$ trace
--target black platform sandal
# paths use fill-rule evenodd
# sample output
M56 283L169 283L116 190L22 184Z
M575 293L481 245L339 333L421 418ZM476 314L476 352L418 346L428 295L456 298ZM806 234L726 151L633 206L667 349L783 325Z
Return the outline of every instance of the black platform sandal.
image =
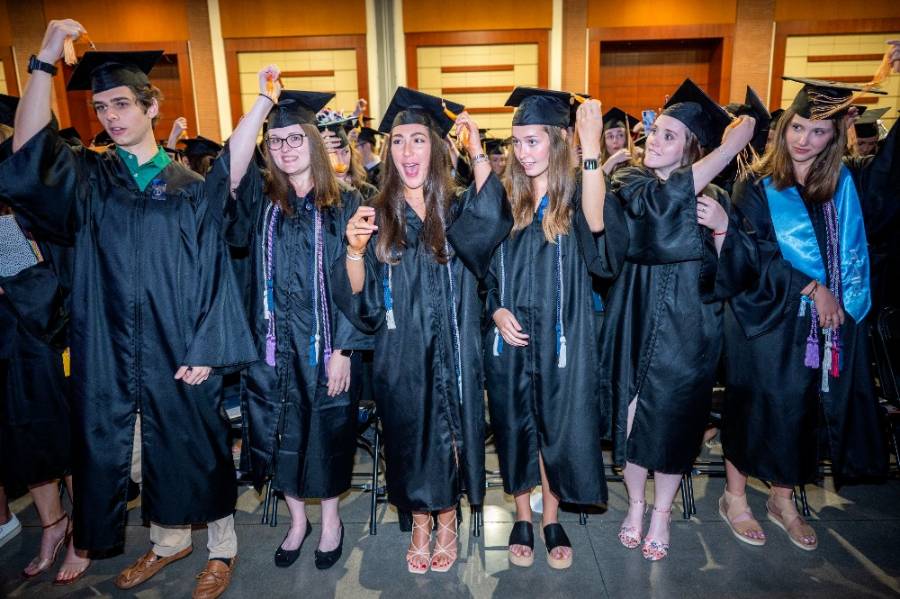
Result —
M572 566L572 555L558 559L554 557L551 552L557 547L569 547L571 550L571 543L562 526L558 523L552 523L543 527L542 534L547 551L547 561L551 568L556 569L566 569Z
M528 547L532 552L528 555L516 555L510 549L508 552L509 561L514 565L522 567L529 567L533 565L534 557L534 538L532 521L516 521L509 536L508 546L519 545Z

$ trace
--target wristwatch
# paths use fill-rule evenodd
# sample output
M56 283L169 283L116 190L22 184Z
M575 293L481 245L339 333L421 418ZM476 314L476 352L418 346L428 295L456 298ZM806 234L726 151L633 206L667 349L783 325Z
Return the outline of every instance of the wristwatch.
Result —
M52 64L44 62L38 59L36 55L31 55L28 62L27 71L30 75L35 70L39 70L47 73L52 76L56 75L58 71L57 67Z
M597 159L584 159L583 162L582 167L584 171L597 170L599 167L599 163Z
M340 350L339 350L341 354L342 355L346 357L352 357L354 353L355 350L349 349L342 349Z

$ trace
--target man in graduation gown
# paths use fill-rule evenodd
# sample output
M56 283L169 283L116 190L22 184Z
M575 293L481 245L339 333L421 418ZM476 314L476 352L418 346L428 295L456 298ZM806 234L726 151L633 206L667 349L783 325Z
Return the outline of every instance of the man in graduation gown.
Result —
M256 357L218 223L211 210L202 178L171 162L155 141L152 126L159 111L158 93L145 75L163 52L86 53L72 76L68 89L91 89L98 118L117 146L102 154L68 147L49 127L51 83L67 37L76 38L85 31L75 20L51 21L39 54L30 61L30 75L17 116L13 155L0 165L0 194L45 234L74 246L71 336L73 403L76 547L98 553L122 551L126 521L125 500L133 451L140 449L144 519L150 521L154 547L120 575L116 584L127 589L144 581L165 565L190 553L190 523L209 522L211 558L198 580L195 597L217 597L229 584L237 546L232 522L236 491L227 420L220 411L221 369L240 367Z
M380 186L381 160L375 149L377 143L377 139L382 133L366 126L361 128L356 141L357 148L360 153L369 183L377 188Z

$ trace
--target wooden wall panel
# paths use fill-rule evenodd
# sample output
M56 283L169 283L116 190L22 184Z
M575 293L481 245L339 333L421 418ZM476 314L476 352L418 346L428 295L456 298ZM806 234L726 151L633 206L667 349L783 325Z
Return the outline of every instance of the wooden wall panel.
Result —
M95 43L117 43L150 42L158 40L188 40L187 11L185 0L154 0L150 2L132 2L126 1L110 2L106 0L80 0L76 3L69 0L44 0L44 13L47 20L70 18L77 20L84 26Z
M775 0L775 21L842 20L857 19L900 18L900 3L896 0L866 0L865 2L840 0Z
M13 43L12 29L7 8L7 2L2 2L0 5L0 46L11 46Z
M219 0L219 5L223 38L242 38L304 36L317 36L347 34L366 34L366 15L365 0L344 0L338 3L326 2L315 0L297 0L287 3L282 0Z
M629 0L625 2L618 0L588 0L588 28L611 27L653 27L673 25L730 24L736 22L737 0L718 0L714 2L706 0Z
M482 0L456 0L451 5L429 0L403 0L403 22L405 32L431 32L469 30L550 29L552 25L552 0L491 0L488 4Z

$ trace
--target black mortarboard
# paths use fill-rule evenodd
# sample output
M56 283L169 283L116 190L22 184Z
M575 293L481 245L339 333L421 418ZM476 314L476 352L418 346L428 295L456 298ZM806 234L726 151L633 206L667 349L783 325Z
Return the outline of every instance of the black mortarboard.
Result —
M546 125L567 128L570 122L570 107L573 100L572 95L568 92L519 86L515 88L504 105L517 107L512 122L512 126L531 125Z
M633 116L614 106L603 115L603 120L604 130L616 128L624 128L626 132L630 132L633 126L637 124L640 120Z
M879 135L878 120L890 109L886 107L885 108L871 109L867 111L865 115L860 117L854 124L854 126L857 137L876 137Z
M103 129L94 136L91 142L91 145L96 147L99 146L105 146L112 145L114 142L105 129Z
M317 118L316 113L324 108L336 94L330 93L290 90L283 90L279 97L279 101L269 114L267 124L268 129L285 127L293 125L308 124L317 125Z
M722 135L732 119L729 114L690 79L686 79L665 104L663 114L675 118L684 124L698 139L700 145L707 148L716 146L720 143Z
M342 118L338 120L334 120L325 122L319 121L318 126L320 131L328 130L334 133L339 140L340 141L339 148L346 148L349 144L349 140L347 136L348 129L354 128L355 124L358 120L355 116L348 118Z
M402 124L411 124L416 123L425 125L436 131L441 138L445 138L456 121L448 115L444 108L457 115L464 110L464 106L460 104L404 87L398 87L383 117L378 130L383 133L389 133L394 126Z
M772 120L771 116L759 97L750 86L747 86L745 94L745 104L737 105L732 113L736 116L749 116L755 119L754 135L750 143L756 152L761 154L765 149L768 137L768 133Z
M784 76L784 80L794 81L804 85L794 99L791 106L799 116L808 119L817 120L825 118L830 119L842 118L852 103L855 92L863 92L886 95L886 91L876 87L868 87L840 82Z
M374 146L376 143L376 137L382 135L382 133L376 130L369 127L362 127L359 134L357 138L357 143L369 143Z
M505 152L506 140L502 139L489 138L484 140L486 152L488 155L497 154L502 154Z
M141 87L150 84L148 75L154 66L163 55L163 50L154 50L150 51L112 52L89 51L84 54L76 66L68 83L67 90L71 91L90 90L96 94L116 87L125 86Z
M185 156L203 156L208 155L215 156L219 154L224 147L220 144L207 138L198 135L196 138L184 138L177 143L183 144L185 148L183 152Z
M774 129L777 125L784 113L786 109L780 108L771 112L771 118L770 129Z
M0 124L12 127L14 126L14 122L16 110L19 103L20 98L18 97L2 94L0 94Z

